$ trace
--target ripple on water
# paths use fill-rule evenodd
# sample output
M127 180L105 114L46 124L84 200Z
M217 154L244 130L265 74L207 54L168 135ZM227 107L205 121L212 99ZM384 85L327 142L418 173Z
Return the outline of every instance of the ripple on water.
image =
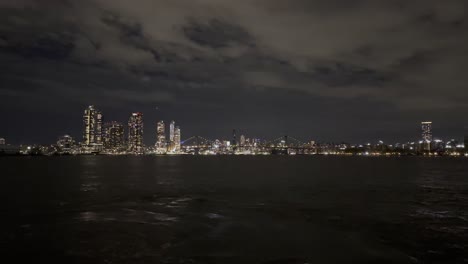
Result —
M113 211L106 211L97 213L90 211L81 212L78 218L80 221L87 222L101 222L105 221L116 222L135 223L150 224L162 224L175 223L180 219L176 216L173 216L168 214L144 210L139 210L124 208L119 210Z
M79 219L82 221L86 222L93 221L97 221L98 217L98 216L95 212L87 211L85 212L81 212L79 216Z
M102 184L95 182L91 183L81 184L80 189L80 191L85 192L93 192L97 191L99 187Z
M224 216L219 214L213 213L209 213L205 215L207 218L212 219L220 219L224 218Z

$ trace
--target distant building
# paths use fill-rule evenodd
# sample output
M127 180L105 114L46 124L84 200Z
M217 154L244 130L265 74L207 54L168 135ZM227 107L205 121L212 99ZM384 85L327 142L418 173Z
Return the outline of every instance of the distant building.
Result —
M246 142L245 136L243 135L241 135L240 138L240 146L244 146Z
M0 145L5 145L6 144L6 140L4 138L0 138Z
M169 129L169 142L172 142L170 143L174 142L175 130L175 121L171 121Z
M452 139L448 141L445 144L445 150L448 152L455 152L457 151L457 147L460 147L458 141L454 139Z
M233 129L232 140L231 139L231 144L233 147L237 146L236 131L237 130Z
M91 105L84 111L83 122L83 140L82 144L86 151L98 151L102 149L103 139L102 141L103 125L103 117L102 113Z
M75 143L74 139L69 135L63 135L58 139L57 144L58 147L60 152L65 153L71 153L73 146L74 148Z
M174 135L174 139L175 151L178 152L181 150L181 132L180 127L177 126L175 129Z
M135 113L132 113L132 114L129 119L128 126L128 149L130 152L137 153L143 153L144 148L143 143L143 114L139 112Z
M156 142L155 146L157 151L160 152L166 152L167 148L165 132L165 127L164 120L163 122L162 120L158 122L156 128Z
M20 147L18 146L2 144L1 146L0 144L0 156L3 155L16 155L20 154Z
M109 122L104 125L105 134L104 139L104 148L107 150L115 151L122 150L124 147L124 127L122 123L114 121L110 122Z
M429 151L431 148L431 143L433 138L432 135L432 123L431 121L427 121L425 122L421 122L422 137L422 141L423 147L422 145L423 150Z
M432 122L428 121L429 122L421 122L422 136L422 140L426 142L431 142L432 140Z

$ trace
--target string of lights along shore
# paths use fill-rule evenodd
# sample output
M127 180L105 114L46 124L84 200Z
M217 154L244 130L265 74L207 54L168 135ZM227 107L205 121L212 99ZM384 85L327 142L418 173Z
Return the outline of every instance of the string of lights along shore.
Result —
M382 141L371 143L352 144L343 142L317 142L313 140L303 141L298 139L292 135L279 135L275 139L267 140L256 137L249 137L243 134L239 135L233 128L230 139L208 139L202 136L191 136L182 141L181 136L181 128L172 120L166 125L164 120L157 121L145 129L142 112L129 113L128 123L116 121L106 121L105 116L96 106L90 105L84 109L83 118L82 139L77 143L71 135L60 136L55 144L49 145L25 145L17 146L8 144L6 139L0 137L0 155L16 154L21 155L87 155L92 154L115 155L167 155L180 154L223 155L241 154L246 155L268 155L272 154L285 155L342 155L377 156L413 155L430 156L468 156L468 135L459 141L455 139L443 140L433 136L433 123L429 121L420 122L420 134L416 136L419 140L402 143L387 144ZM145 132L154 135L154 145L148 146L144 145L143 137Z

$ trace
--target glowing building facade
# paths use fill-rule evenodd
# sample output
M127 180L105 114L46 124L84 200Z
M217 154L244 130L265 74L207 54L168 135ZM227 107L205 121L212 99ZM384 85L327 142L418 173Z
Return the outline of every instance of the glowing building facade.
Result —
M175 121L171 121L169 129L169 142L172 142L170 143L174 142L175 130Z
M431 142L432 140L432 122L428 121L429 122L421 122L422 136L422 140L426 142Z
M102 137L103 129L102 123L103 121L103 117L102 113L91 105L84 111L83 120L83 140L82 145L85 149L85 151L101 151L103 143Z
M143 114L139 112L137 113L132 113L128 123L128 149L129 151L134 153L139 154L143 153L144 148L143 141L143 127L144 129L143 122Z
M174 136L174 148L175 152L180 152L181 148L181 132L180 127L177 126L175 129Z
M427 121L425 122L421 122L422 136L422 142L421 140L422 146L422 150L426 151L430 151L431 149L431 143L433 138L432 135L432 123L431 121Z
M124 149L124 128L123 124L115 121L114 121L107 123L103 126L105 127L104 146L105 149L114 152L119 151Z
M157 123L156 132L156 141L155 148L156 146L156 151L160 153L164 152L164 154L167 150L166 141L165 130L165 126L164 121L160 121Z
M246 139L244 135L241 135L240 138L240 146L245 146L246 142Z
M0 138L0 145L5 145L6 143L5 139L4 138Z

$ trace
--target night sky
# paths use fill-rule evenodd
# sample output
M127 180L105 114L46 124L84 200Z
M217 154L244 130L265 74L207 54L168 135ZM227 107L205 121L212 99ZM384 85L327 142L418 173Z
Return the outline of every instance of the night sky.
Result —
M154 145L157 120L175 120L182 130L182 139L197 135L213 138L230 138L233 127L248 137L275 138L285 134L304 140L362 142L375 142L380 139L389 142L417 140L420 136L419 121L433 120L434 136L446 139L454 138L461 139L468 129L468 0L387 0L189 0L106 0L54 1L0 0L0 111L3 119L0 123L0 137L5 137L9 143L52 143L63 133L81 139L83 109L91 103L103 111L106 121L116 120L126 123L131 112L144 112L145 143Z

